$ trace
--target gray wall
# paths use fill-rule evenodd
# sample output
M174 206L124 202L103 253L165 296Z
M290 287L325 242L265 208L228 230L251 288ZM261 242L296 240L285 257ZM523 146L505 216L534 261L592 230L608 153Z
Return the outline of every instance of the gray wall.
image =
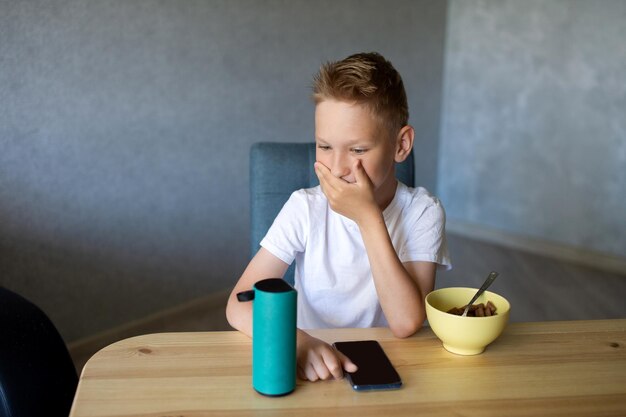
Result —
M513 234L546 240L626 258L626 27L626 2L622 0L594 2L583 0L488 1L452 0L449 5L444 98L438 190L451 220L489 227Z
M48 312L67 342L232 285L248 261L248 150L253 141L309 141L313 139L313 107L308 98L310 80L322 61L340 58L361 50L377 50L387 56L403 74L410 99L411 119L417 130L416 167L421 183L434 190L436 180L446 3L442 1L179 1L2 1L0 9L0 283L29 297Z

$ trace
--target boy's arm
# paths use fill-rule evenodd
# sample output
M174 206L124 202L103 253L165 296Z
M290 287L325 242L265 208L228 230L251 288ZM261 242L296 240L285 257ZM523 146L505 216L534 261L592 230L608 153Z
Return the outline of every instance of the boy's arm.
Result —
M390 327L396 337L408 337L420 329L425 319L425 296L433 289L436 271L436 264L431 262L415 262L401 263L393 246L381 215L380 222L367 223L359 225L367 252L378 297Z
M252 337L252 302L239 302L236 296L238 292L252 289L254 284L261 279L277 277L282 278L288 268L287 264L262 247L252 259L232 291L228 300L226 311L227 320L231 326L247 335ZM298 373L301 378L313 381L320 379L339 378L343 377L343 368L351 372L356 371L356 366L349 359L326 343L311 336L302 330L297 329L297 359Z
M269 278L282 278L287 270L288 265L262 247L250 262L229 296L226 311L227 320L231 326L249 336L252 336L252 302L239 302L237 299L237 293L244 291L251 290L256 282L262 279Z
M422 325L425 319L424 297L434 286L436 264L429 262L417 262L401 263L393 246L385 224L382 211L374 199L373 185L357 159L353 168L357 182L351 184L333 176L323 164L316 163L316 171L325 194L333 210L355 221L360 229L368 257L379 300L393 334L398 337L407 337L415 333Z

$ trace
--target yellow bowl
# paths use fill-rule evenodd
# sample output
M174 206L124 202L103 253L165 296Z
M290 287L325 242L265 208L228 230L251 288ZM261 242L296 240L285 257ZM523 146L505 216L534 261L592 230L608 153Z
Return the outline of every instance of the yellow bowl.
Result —
M509 317L510 305L505 298L492 292L486 291L476 300L475 304L490 301L497 307L496 315L485 317L464 317L448 313L449 308L465 306L478 290L474 288L451 287L436 290L428 294L426 298L426 311L428 322L433 331L442 342L445 349L453 353L463 355L473 355L482 353L486 347L500 335L505 327Z

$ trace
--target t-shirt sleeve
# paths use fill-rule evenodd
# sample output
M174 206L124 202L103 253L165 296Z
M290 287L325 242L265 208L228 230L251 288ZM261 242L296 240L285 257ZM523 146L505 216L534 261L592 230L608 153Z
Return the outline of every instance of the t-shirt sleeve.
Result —
M425 206L422 210L413 210L410 214L409 228L406 239L399 252L399 258L401 262L426 261L438 264L438 268L448 270L452 267L449 255L445 233L445 212L443 207L438 199L433 198L431 202Z
M295 258L296 254L304 251L306 240L306 231L308 227L308 206L306 200L306 196L302 191L297 191L292 194L279 213L265 236L260 243L260 245L287 264L291 264Z

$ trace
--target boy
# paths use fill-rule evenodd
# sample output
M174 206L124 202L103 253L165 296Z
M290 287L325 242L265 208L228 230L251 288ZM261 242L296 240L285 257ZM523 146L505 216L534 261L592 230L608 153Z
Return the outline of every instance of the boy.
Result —
M237 302L236 293L249 289L260 279L283 276L290 263L296 260L295 286L298 291L298 313L297 352L298 376L310 380L341 378L344 370L354 372L357 368L349 359L324 342L311 336L302 329L329 327L365 327L388 326L396 337L407 337L419 330L425 318L424 298L433 289L437 265L450 268L445 237L445 214L439 201L422 188L411 189L395 179L395 163L405 161L413 146L414 130L408 123L408 105L402 79L390 63L377 53L361 53L323 66L314 81L316 159L315 170L321 186L294 192L277 217L261 244L261 248L251 261L233 290L227 305L227 318L232 326L248 335L252 333L251 304Z

